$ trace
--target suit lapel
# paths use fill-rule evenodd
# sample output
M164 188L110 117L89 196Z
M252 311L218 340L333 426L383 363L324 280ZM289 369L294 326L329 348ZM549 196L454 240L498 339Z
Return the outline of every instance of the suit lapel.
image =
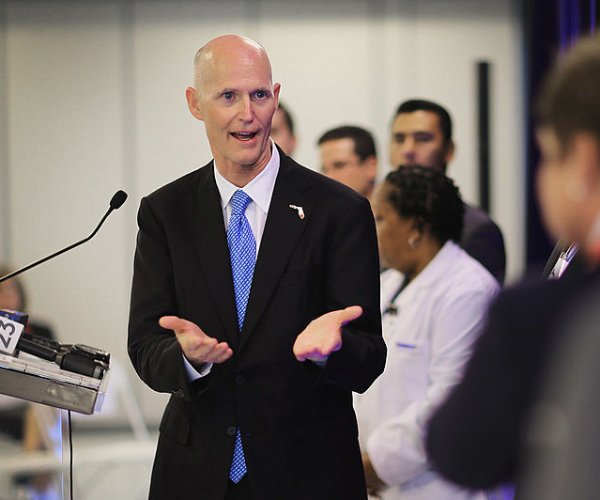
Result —
M291 160L282 154L280 168L275 185L267 219L260 246L253 278L253 281L240 342L239 349L243 348L269 302L272 295L291 255L300 237L310 220L314 203L306 194L306 189L311 182L308 176L304 175L301 168L292 164ZM300 217L298 210L290 208L290 204L301 207L305 218Z
M220 317L226 337L232 346L236 346L239 338L231 269L220 197L213 173L214 164L210 163L202 171L202 176L196 190L190 220L194 221L191 232L193 241L207 288L210 292L214 302L214 306Z

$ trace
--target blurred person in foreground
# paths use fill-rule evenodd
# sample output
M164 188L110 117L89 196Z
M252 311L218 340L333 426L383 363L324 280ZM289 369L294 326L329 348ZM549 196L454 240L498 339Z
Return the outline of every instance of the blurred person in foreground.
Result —
M386 349L381 334L379 303L379 267L374 219L368 201L350 189L296 163L277 148L270 137L272 118L277 108L280 84L272 82L271 67L265 48L251 39L236 35L222 35L208 42L196 53L194 87L187 87L186 96L191 115L203 121L214 160L142 199L138 215L139 228L134 263L128 346L131 360L139 376L154 390L172 394L163 417L152 476L150 499L184 499L325 500L361 500L366 497L355 415L352 406L352 391L364 392L384 368Z
M446 174L447 166L453 159L455 150L453 138L453 125L449 112L439 104L428 100L412 99L401 103L396 110L391 129L390 152L390 163L393 169L403 165L418 165L434 168ZM484 265L496 278L501 285L505 281L506 259L503 235L496 223L482 209L464 202L463 228L459 243L469 254Z
M372 494L386 500L431 500L484 499L483 494L475 494L456 487L441 479L432 469L424 449L425 423L429 415L458 381L483 323L488 304L499 288L497 281L484 267L457 245L462 227L463 205L459 192L450 179L438 170L417 166L406 166L388 174L384 182L376 188L373 203L381 260L389 268L381 274L381 301L384 338L388 347L388 358L384 372L364 394L355 396L355 407L359 421L360 437L367 484Z
M600 98L600 38L596 36L579 42L557 61L542 86L536 105L537 138L541 153L537 182L538 197L545 225L554 238L576 243L587 264L585 270L566 279L521 284L505 291L491 307L486 326L467 368L464 379L432 418L429 427L427 446L432 462L444 476L458 484L474 488L486 488L515 479L518 493L521 469L527 465L522 456L523 440L543 379L544 367L567 330L557 326L574 305L600 285L598 266L600 262Z
M371 133L364 128L346 125L331 129L322 134L318 141L321 164L321 170L323 174L353 189L370 200L372 196L375 185L377 173L377 158L375 142Z

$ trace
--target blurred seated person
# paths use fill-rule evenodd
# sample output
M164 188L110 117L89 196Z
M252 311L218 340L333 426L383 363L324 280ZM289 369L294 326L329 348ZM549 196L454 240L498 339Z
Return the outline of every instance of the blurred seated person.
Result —
M28 309L27 296L23 284L18 276L0 283L0 309L7 309L19 311L27 313ZM55 340L54 334L49 326L39 322L30 317L25 330L28 333L39 335L48 339ZM4 265L0 265L0 277L4 276L12 272L10 268Z
M271 137L276 144L283 150L286 155L293 156L297 145L297 141L294 129L294 122L290 112L280 101L277 109L273 115L271 129Z
M22 400L14 398L8 396L0 395L0 432L8 435L12 438L19 441L23 440L23 433L27 403ZM19 277L15 277L4 282L0 283L0 309L6 309L19 311L27 313L27 300L24 287ZM54 334L50 328L44 324L38 323L30 318L25 329L25 334L30 333L42 336L51 340L55 340ZM8 274L13 271L4 265L0 265L0 277Z
M24 452L32 452L42 450L56 450L60 443L60 421L58 411L51 407L26 401L8 396L0 395L0 433L19 445ZM36 474L17 478L20 486L28 494L27 498L57 499L59 491L56 474L49 472L41 472ZM8 309L27 313L28 309L25 289L19 277L15 277L0 283L0 309ZM30 317L23 335L31 334L38 335L51 340L56 340L52 330L46 325L37 322ZM13 271L6 266L0 264L0 277L4 276Z
M376 222L380 256L387 269L381 276L381 300L383 335L389 350L385 371L363 395L355 395L355 405L359 426L364 469L370 493L386 500L420 499L435 500L475 499L485 498L483 493L468 492L444 481L432 470L424 449L425 422L432 411L459 380L484 320L488 304L500 287L493 275L458 245L462 229L464 207L458 190L450 179L439 170L418 166L406 166L388 174L384 182L376 188L372 205Z

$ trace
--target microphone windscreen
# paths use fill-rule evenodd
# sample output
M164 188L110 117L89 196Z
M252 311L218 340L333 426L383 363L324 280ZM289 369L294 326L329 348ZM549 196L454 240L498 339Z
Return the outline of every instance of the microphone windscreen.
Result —
M110 201L110 208L114 210L120 208L126 200L128 195L124 191L120 190L115 193Z

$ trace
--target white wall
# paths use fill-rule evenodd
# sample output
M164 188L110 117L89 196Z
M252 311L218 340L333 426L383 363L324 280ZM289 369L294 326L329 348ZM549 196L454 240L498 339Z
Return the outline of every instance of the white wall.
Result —
M131 195L124 208L113 214L94 241L26 274L25 280L31 292L31 309L53 323L63 342L81 342L107 349L128 364L125 349L131 264L135 241L135 215L140 197L172 179L207 162L210 156L202 125L188 114L183 91L191 82L193 57L197 48L212 37L225 32L240 32L259 40L269 51L276 81L282 82L282 98L295 115L300 141L297 160L318 169L315 141L324 130L343 123L359 124L374 131L380 151L382 173L387 169L388 126L394 109L401 100L415 96L437 99L449 108L456 123L457 158L450 168L466 199L476 201L475 63L482 58L492 63L492 93L493 215L504 231L508 250L510 279L519 275L523 262L524 162L521 36L517 0L384 0L282 1L272 0L150 1L0 1L0 257L19 267L88 235L106 209L112 193L121 188ZM145 409L152 419L158 418L163 400L137 384Z

